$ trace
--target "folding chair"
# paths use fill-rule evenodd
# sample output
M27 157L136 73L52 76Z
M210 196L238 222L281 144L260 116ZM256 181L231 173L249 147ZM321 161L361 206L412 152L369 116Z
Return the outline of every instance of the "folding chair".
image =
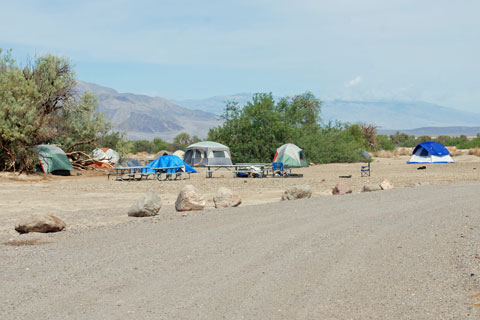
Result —
M283 177L284 175L284 166L283 162L273 162L272 165L273 176L275 177L277 175Z
M371 171L370 168L370 161L369 161L367 166L362 166L361 169L361 177L368 176L370 176Z

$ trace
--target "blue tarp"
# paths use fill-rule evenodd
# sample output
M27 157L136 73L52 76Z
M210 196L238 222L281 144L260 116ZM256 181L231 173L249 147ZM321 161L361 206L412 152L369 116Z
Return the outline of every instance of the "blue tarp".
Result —
M423 142L416 146L412 154L415 154L418 149L421 148L425 149L429 154L436 156L442 156L449 155L449 151L442 144L435 142Z
M170 167L183 166L185 169L168 169L166 173L173 173L177 171L182 171L186 172L197 173L197 171L183 161L182 159L175 155L164 155L147 164L148 167L153 168L166 167ZM151 169L150 169L142 169L142 173L152 173L156 171Z

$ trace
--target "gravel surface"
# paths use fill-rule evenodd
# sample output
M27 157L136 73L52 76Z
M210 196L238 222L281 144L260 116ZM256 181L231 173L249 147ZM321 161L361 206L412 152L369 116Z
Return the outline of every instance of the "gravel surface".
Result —
M166 205L161 216L150 218L126 218L120 223L93 225L87 228L75 228L55 234L34 234L13 237L0 245L0 319L470 319L480 319L480 297L475 296L480 290L480 219L480 182L465 182L337 196L333 196L191 213L183 218ZM80 195L89 209L89 197L96 199L94 190L88 196Z

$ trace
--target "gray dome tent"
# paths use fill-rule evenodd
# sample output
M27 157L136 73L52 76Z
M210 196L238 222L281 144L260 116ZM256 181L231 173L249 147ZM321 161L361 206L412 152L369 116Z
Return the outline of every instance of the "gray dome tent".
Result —
M232 165L230 150L227 146L215 142L209 141L203 141L191 145L187 147L185 152L184 159L185 163L189 164L190 166L195 167L210 165Z

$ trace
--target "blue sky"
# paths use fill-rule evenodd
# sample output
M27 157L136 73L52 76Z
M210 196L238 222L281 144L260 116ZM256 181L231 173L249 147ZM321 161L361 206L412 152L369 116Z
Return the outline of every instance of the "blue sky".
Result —
M175 99L205 98L210 96L246 92L272 92L276 95L289 95L310 90L321 99L350 99L373 100L383 99L406 100L422 100L460 109L480 112L480 18L480 1L472 0L368 0L306 1L265 0L219 1L208 0L144 1L62 1L58 0L14 1L0 0L0 48L14 50L14 56L21 61L26 57L50 53L67 56L75 63L78 79L111 87L121 92L141 93Z

